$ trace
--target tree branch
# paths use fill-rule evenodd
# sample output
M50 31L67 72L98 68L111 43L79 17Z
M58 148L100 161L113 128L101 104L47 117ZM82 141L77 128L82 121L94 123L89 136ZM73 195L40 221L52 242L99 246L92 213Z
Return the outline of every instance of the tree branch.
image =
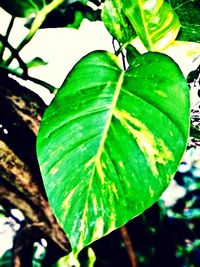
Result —
M68 254L71 248L68 240L65 234L57 222L47 200L36 156L36 136L42 115L46 106L42 100L37 95L10 78L0 70L0 77L1 81L0 90L0 176L0 203L6 203L22 211L28 223L30 232L34 235L36 229L40 236L44 236L48 243L48 250L51 246L55 252L56 251L55 255L51 255L54 259ZM25 250L22 243L20 252L15 248L15 265L16 267L24 256Z
M15 70L11 69L8 67L4 65L1 65L0 63L0 68L2 68L5 72L6 70L7 74L11 74L20 78L26 81L31 81L37 84L42 86L47 89L52 93L53 93L58 89L48 83L37 78L33 77L29 75L28 74L24 75L20 73Z
M13 26L15 18L16 17L12 16L8 27L6 32L5 39L8 40L9 36ZM3 54L5 50L5 44L0 52L0 62L4 61L3 60Z
M0 35L0 42L1 40L3 44L9 49L13 56L13 58L16 58L19 64L23 71L23 75L26 77L28 74L27 66L26 65L19 55L17 50L12 47L8 41L6 37L1 34Z

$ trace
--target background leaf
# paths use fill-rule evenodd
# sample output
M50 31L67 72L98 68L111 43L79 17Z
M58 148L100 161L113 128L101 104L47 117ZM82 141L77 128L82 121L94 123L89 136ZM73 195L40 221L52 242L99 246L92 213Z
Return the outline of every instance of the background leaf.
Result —
M84 2L88 1L81 0L83 1L76 1L70 4L65 3L65 4L59 6L47 15L44 21L40 27L41 28L49 28L66 27L70 27L79 28L79 27L81 23L84 18L88 19L90 21L96 21L101 19L100 13L100 9L96 9L96 10L93 9ZM27 21L27 22L25 26L29 28L30 28L33 22L33 18L32 18Z
M26 63L27 67L30 68L41 66L47 65L48 63L49 62L45 62L42 58L38 57L33 58L31 61L30 61Z
M176 38L179 31L180 27L179 19L170 6L170 5L162 0L147 0L149 1L143 0L124 0L124 10L126 15L133 26L137 34L140 38L148 50L153 51L158 51L162 49L171 43Z
M191 1L185 0L170 0L170 3L179 17L181 25L181 30L178 36L179 41L180 40L189 41L200 42L200 1L198 0L189 0Z
M24 1L12 0L7 1L3 0L0 0L0 6L4 9L9 13L14 16L19 17L27 17L31 15L32 14L36 13L42 9L46 4L48 4L54 0L51 0L29 0L22 0Z
M107 29L110 33L114 37L120 42L124 43L128 42L136 36L136 34L131 24L128 19L125 15L123 11L123 2L119 0L106 0L103 6L102 14L101 16L104 23Z
M73 68L51 105L47 109L42 121L37 142L38 156L45 187L52 207L58 219L68 236L74 251L78 251L90 243L124 224L133 217L141 213L158 199L169 183L179 164L187 142L189 122L189 91L185 80L176 64L167 56L157 53L147 53L136 58L126 72L122 71L119 65L117 57L110 53L97 51L86 56Z

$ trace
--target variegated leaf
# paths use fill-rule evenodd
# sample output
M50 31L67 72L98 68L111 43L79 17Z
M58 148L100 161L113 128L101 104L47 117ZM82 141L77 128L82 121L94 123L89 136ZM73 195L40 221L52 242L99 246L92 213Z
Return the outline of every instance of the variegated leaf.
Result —
M136 58L125 73L121 69L116 56L107 52L97 51L86 56L74 67L51 104L47 109L40 127L37 145L39 162L49 200L52 207L60 223L65 230L75 252L104 235L121 226L134 217L140 214L157 200L170 182L179 164L186 146L189 124L189 91L186 83L177 65L167 56L157 53L147 53Z
M170 5L162 0L124 0L124 11L129 20L134 28L137 34L140 38L148 50L153 51L160 51L176 39L178 33L180 28L180 24L179 20L177 16L173 10Z
M101 16L104 23L109 32L120 42L124 43L129 42L135 37L136 37L136 34L133 28L133 27L126 16L123 11L123 2L119 0L106 0L103 6L102 12Z

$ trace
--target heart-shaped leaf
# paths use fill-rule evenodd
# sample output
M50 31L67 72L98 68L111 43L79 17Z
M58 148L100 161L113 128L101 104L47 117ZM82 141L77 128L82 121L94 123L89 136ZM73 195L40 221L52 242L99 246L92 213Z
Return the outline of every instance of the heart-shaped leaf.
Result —
M97 51L86 56L73 68L56 97L46 111L42 121L37 142L38 156L46 190L51 205L60 223L66 232L74 251L78 251L90 243L124 224L132 218L140 214L157 200L168 185L179 164L186 146L189 124L189 91L185 80L177 65L168 56L157 53L147 53L136 58L125 73L121 69L116 56L107 52Z
M149 1L143 0L124 0L124 11L129 20L134 28L137 34L140 38L148 50L153 51L159 51L164 48L168 45L173 41L174 41L178 33L180 28L180 24L179 20L177 16L174 12L170 5L162 0L147 0Z

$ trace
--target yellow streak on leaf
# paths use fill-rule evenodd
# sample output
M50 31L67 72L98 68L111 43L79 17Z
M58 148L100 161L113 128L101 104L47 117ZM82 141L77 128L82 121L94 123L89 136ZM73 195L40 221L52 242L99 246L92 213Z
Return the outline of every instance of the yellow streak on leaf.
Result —
M85 238L87 234L88 230L88 228L84 226L87 225L88 221L88 202L85 203L85 204L82 218L80 228L76 230L80 232L80 235L79 240L77 246L77 251L80 251L83 247L84 242L85 244Z
M153 197L154 196L154 192L152 188L150 187L152 186L149 186L150 196Z
M125 167L122 161L119 161L118 163L121 168L124 169L125 169Z
M58 172L59 168L55 167L54 167L50 170L50 174L53 175L54 175Z
M157 163L165 165L168 161L174 161L174 157L172 153L165 144L163 140L160 138L156 138L142 122L135 118L125 111L124 110L120 111L116 109L115 108L114 115L115 117L120 120L123 126L132 134L138 145L140 149L146 157L147 160L149 164L149 166L152 172L155 176L158 176L159 174L156 164ZM135 125L135 129L133 126L131 125Z
M96 219L96 222L93 234L93 240L96 240L102 237L103 235L104 221L102 217L100 217Z
M113 182L111 185L112 191L116 194L114 195L118 196L118 191L115 184Z
M85 170L91 166L95 161L95 158L93 157L85 164L84 169Z
M71 204L70 205L70 200L73 199L73 196L77 188L77 185L67 196L63 202L62 205L62 207L61 207L63 210L61 221L63 224L65 223L66 219L66 217L70 208Z
M105 182L105 174L104 174L101 162L99 158L97 158L96 161L96 170L98 174L102 184L106 183Z
M157 90L154 92L156 93L160 96L165 97L163 98L167 98L167 96L163 91Z
M97 216L97 209L98 205L97 201L96 196L95 194L92 194L92 198L94 211L95 216Z

